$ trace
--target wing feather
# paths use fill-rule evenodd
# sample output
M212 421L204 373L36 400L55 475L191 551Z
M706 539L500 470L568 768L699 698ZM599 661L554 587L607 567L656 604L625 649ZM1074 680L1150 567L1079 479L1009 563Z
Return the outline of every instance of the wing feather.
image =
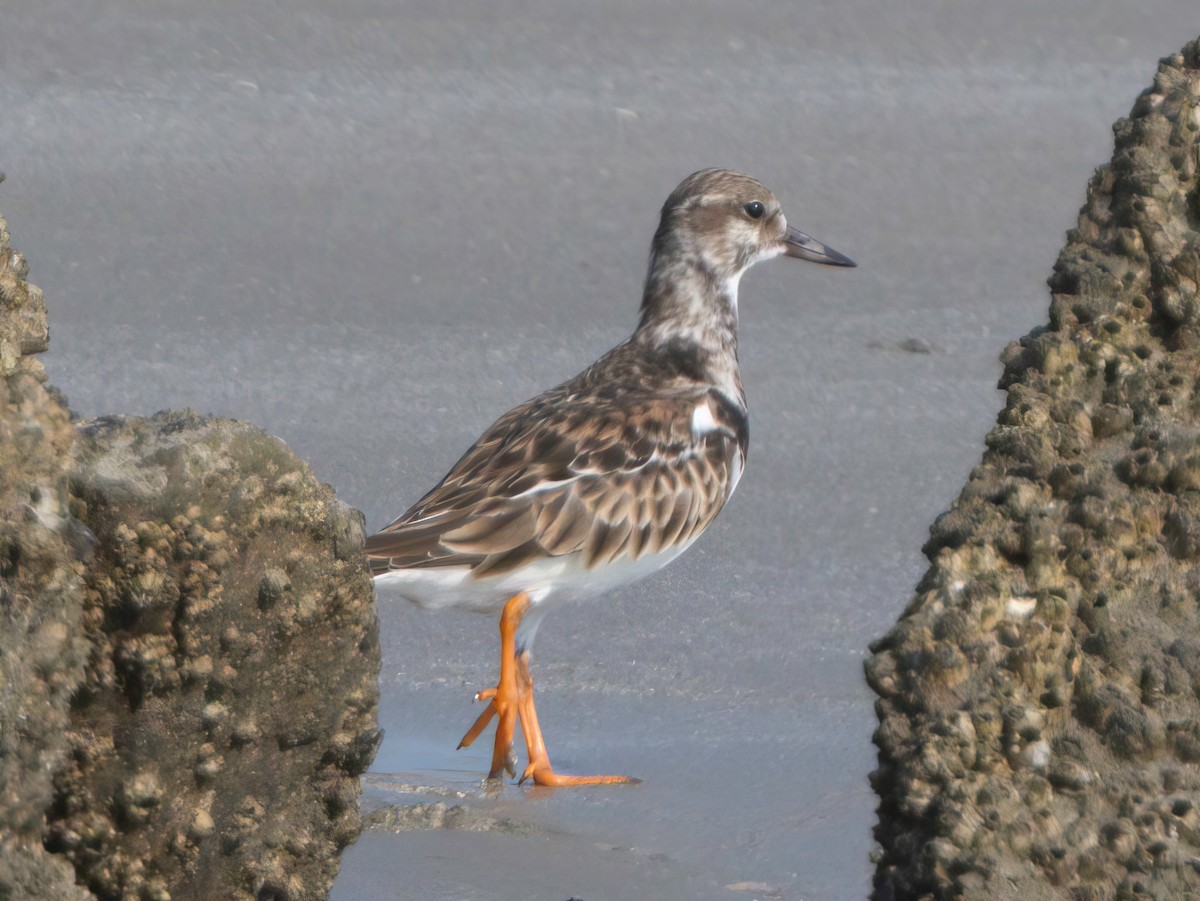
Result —
M582 553L584 565L594 568L621 558L635 559L693 539L715 517L732 490L732 477L743 466L746 438L744 411L711 389L693 387L671 392L581 396L565 390L571 383L511 411L491 427L433 490L366 544L372 572L414 567L466 565L477 578L512 572L540 557ZM703 402L715 413L715 425L696 434L693 429L694 411Z
M562 494L563 500L561 510L552 524L539 536L542 544L548 553L556 556L574 552L580 549L586 541L592 525L593 516L574 491L564 490Z
M452 531L443 534L440 538L440 543L449 550L458 553L480 553L490 555L508 551L530 541L535 535L535 518L529 506L511 504L491 516L481 516Z
M489 555L472 570L473 577L479 578L486 576L499 576L513 571L544 556L544 552L540 544L534 540L530 540L516 547L497 554Z

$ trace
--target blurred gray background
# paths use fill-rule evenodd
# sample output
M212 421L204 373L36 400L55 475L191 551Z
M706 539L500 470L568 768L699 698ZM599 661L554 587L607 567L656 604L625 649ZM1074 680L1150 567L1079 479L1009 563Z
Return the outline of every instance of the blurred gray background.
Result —
M772 186L792 223L860 262L849 272L779 260L743 280L741 360L753 414L750 467L732 504L692 552L647 582L547 619L535 663L543 725L556 767L569 772L625 772L647 780L640 786L553 791L480 785L490 741L456 754L452 749L476 714L470 695L496 680L497 626L490 618L383 607L382 724L388 732L367 787L371 802L464 804L486 829L368 833L347 852L333 898L863 898L870 883L874 711L860 671L867 643L898 617L922 571L927 524L958 494L1000 405L998 352L1047 317L1046 279L1093 168L1109 159L1112 124L1151 80L1157 60L1200 33L1196 0L957 2L408 2L299 0L290 3L0 1L1 208L51 311L52 347L44 362L79 416L185 407L253 421L284 440L377 528L417 499L500 412L585 366L634 327L646 252L662 200L683 176L706 165L739 168Z

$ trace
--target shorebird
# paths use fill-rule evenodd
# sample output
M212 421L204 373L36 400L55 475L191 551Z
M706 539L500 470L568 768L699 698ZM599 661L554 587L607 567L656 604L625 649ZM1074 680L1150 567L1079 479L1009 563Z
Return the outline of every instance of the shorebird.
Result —
M571 776L554 772L537 720L529 665L533 638L546 612L559 604L606 592L660 569L690 546L716 517L742 476L748 443L748 412L737 359L738 284L752 264L780 255L840 266L855 266L850 259L789 226L775 196L758 181L730 170L708 169L691 174L668 196L651 249L638 326L631 336L573 378L512 409L487 429L435 488L366 543L367 560L380 596L395 595L429 608L459 607L500 614L500 671L497 685L475 695L488 704L458 745L469 746L496 717L497 723L489 779L517 774L513 738L520 723L529 760L519 781L553 786L637 781L624 776Z

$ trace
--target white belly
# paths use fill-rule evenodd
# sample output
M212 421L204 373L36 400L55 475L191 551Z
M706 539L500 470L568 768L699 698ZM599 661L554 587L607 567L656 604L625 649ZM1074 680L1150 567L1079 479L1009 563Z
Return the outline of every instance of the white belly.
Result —
M452 607L485 612L498 612L508 599L521 592L527 593L534 605L573 601L600 594L633 582L659 570L685 550L689 543L634 560L622 559L591 570L584 568L580 553L541 559L519 570L493 578L473 579L467 567L433 567L396 570L374 577L376 592L380 600L403 599L429 609Z

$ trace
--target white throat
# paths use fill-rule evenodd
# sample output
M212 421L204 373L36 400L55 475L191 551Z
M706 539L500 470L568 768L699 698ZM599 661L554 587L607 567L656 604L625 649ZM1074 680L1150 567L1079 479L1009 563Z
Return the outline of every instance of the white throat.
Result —
M738 311L739 287L742 273L740 272L726 280L723 287L722 293L728 300L731 308L736 318Z

